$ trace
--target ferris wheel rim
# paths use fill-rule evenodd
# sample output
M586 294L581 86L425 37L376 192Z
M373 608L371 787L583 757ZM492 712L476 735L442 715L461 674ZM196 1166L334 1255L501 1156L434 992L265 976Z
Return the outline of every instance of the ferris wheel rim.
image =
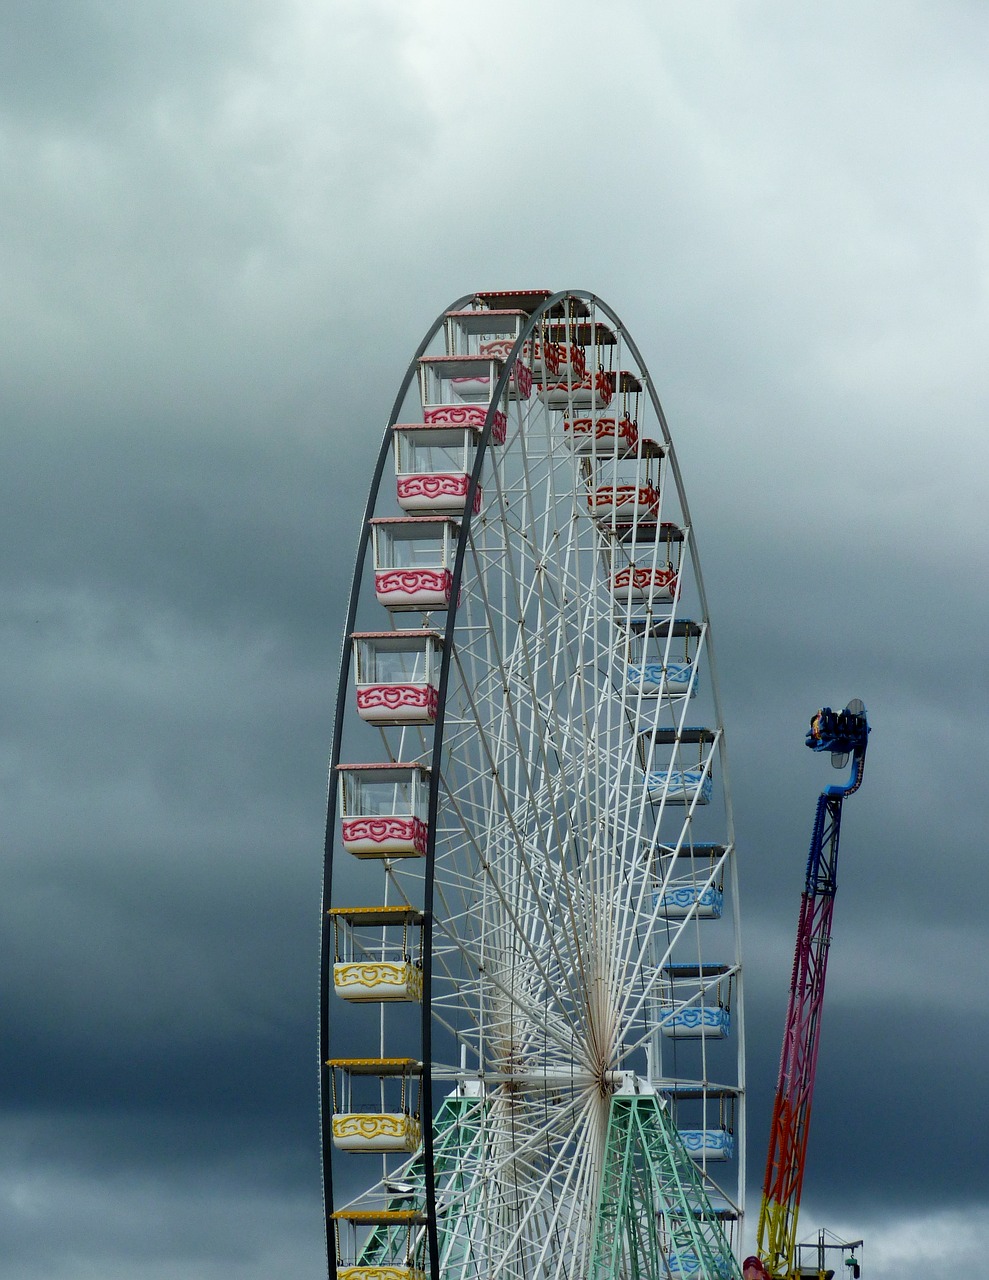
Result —
M343 710L349 689L351 658L349 639L354 627L370 539L371 523L391 444L391 428L397 420L408 391L416 375L419 360L442 327L447 311L468 304L474 295L466 293L441 310L422 338L406 369L386 423L371 479L360 530L341 646L330 760L322 871L318 1035L319 1068L318 1115L320 1130L320 1171L324 1205L332 1202L332 1181L331 1134L327 1119L331 1111L329 1074L326 1064L329 1054L329 998L332 990L330 933L331 927L327 911L332 895L336 809L337 801L335 780L340 761L343 733ZM325 1222L325 1244L328 1270L335 1270L330 1220L327 1215Z
M665 442L681 509L688 525L689 512L672 438L652 379L638 349L618 315L591 291L563 290L551 295L530 314L513 346L494 389L474 463L458 536L449 607L446 612L439 687L439 707L434 727L428 813L428 850L425 872L427 888L423 943L422 1086L424 1107L423 1146L429 1251L435 1274L439 1259L432 1117L434 1113L432 1042L433 1010L432 982L435 864L441 769L445 744L446 706L454 642L461 610L458 603L473 520L473 503L488 450L495 407L500 403L525 344L554 305L573 297L599 308L614 323L640 371ZM422 356L443 325L447 313L471 302L476 295L468 294L446 307L425 335L409 365L385 429L362 525L348 612L338 689L337 712L331 761L331 779L340 764L343 708L350 691L350 642L363 585L371 525L391 445L391 428L395 425ZM721 785L726 811L729 849L734 845L720 700L715 672L708 609L695 538L689 544L694 584L699 597L715 716ZM324 906L331 900L336 791L331 784L324 856ZM324 1067L321 1091L323 1123L324 1185L332 1196L332 1167L325 1119L328 1109ZM321 968L321 1025L324 1021L330 990L326 918L324 909L324 953ZM321 1063L327 1061L326 1027L320 1026ZM333 1266L333 1247L327 1222L328 1259Z

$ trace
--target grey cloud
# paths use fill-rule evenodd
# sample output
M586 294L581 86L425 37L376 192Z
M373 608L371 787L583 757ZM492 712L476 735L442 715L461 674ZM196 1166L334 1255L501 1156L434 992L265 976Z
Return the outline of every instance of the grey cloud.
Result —
M11 180L0 221L5 291L0 457L0 822L0 931L4 940L1 1200L6 1273L19 1280L79 1275L237 1277L320 1271L322 1251L315 1138L315 968L325 772L345 598L367 479L395 389L420 334L447 300L468 289L532 283L597 288L628 322L661 390L683 466L713 612L730 745L749 959L752 1168L759 1175L813 802L830 771L802 748L803 725L819 703L863 696L876 726L865 788L849 803L807 1196L831 1220L876 1222L878 1205L907 1217L988 1198L971 1140L986 1040L982 968L965 965L986 924L979 892L985 684L984 353L982 64L988 25L980 6L841 8L811 19L767 2L711 26L708 12L622 3L613 31L590 4L507 10L502 29L444 3L422 21L384 1L371 5L8 6L0 23L0 143ZM938 1008L938 985L964 970L963 989Z

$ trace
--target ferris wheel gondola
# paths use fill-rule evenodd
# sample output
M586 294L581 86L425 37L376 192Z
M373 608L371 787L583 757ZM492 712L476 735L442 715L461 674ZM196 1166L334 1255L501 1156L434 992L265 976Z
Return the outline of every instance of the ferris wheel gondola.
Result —
M744 1183L743 1028L732 822L710 629L695 540L669 431L646 367L618 316L592 294L533 291L463 297L430 328L406 374L385 432L362 530L349 612L332 755L327 827L321 1007L322 1121L329 1274L345 1280L463 1280L735 1275Z

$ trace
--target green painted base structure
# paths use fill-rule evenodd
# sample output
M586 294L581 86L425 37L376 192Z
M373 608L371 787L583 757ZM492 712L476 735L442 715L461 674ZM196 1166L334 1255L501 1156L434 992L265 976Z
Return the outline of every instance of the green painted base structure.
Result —
M739 1269L694 1164L658 1097L654 1095L612 1096L593 1256L592 1280L657 1280L668 1277L689 1277L693 1280L739 1280Z
M658 1095L615 1095L611 1096L600 1190L588 1280L738 1280L740 1273L717 1214L708 1197L698 1173ZM469 1168L480 1138L480 1100L453 1096L446 1099L435 1122L434 1153L437 1181L444 1186L444 1199L461 1202L456 1221L438 1221L442 1273L454 1278L475 1274L477 1262L470 1259L470 1199L463 1197L462 1170ZM366 1240L358 1260L361 1266L392 1266L409 1248L405 1228L378 1226ZM404 1194L390 1203L394 1209L408 1208L424 1199L421 1155L410 1164L402 1176Z
M433 1149L436 1179L456 1186L458 1165L476 1138L478 1129L478 1100L451 1096L445 1099L436 1118ZM393 1227L376 1227L365 1243L359 1259L360 1266L388 1266L406 1249L405 1229ZM402 1176L402 1180L410 1189L408 1194L392 1201L389 1207L399 1209L423 1204L424 1198L424 1181L421 1155L418 1155Z

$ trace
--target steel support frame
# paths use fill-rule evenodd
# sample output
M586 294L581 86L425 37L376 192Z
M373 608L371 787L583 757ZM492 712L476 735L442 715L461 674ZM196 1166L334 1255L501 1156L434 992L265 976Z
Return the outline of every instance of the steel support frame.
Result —
M792 1272L815 1079L837 877L837 862L843 794L824 793L818 799L804 891L801 903L779 1073L771 1127L764 1188L757 1231L760 1253L771 1276L786 1277Z
M672 1276L689 1277L693 1280L737 1280L739 1271L720 1222L698 1172L660 1098L654 1093L634 1096L612 1096L604 1156L604 1164L592 1257L591 1280L658 1280Z

